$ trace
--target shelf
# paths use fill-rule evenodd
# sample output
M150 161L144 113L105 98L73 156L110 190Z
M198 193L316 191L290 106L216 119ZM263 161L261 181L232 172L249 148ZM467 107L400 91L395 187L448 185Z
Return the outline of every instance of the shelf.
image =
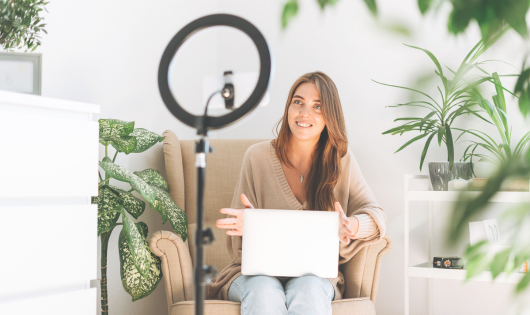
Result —
M412 267L408 267L408 277L415 277L439 279L465 280L466 275L467 271L459 269L447 269L433 268L430 262L419 264ZM499 283L510 283L514 284L518 283L524 275L523 273L512 272L508 277L504 272L493 281ZM483 281L490 282L492 279L491 272L486 271L468 280L471 281Z
M406 191L406 198L410 201L458 201L461 193L460 191ZM530 192L518 192L502 191L496 193L490 200L490 202L530 202ZM471 199L475 198L482 193L479 191L464 191L463 196Z

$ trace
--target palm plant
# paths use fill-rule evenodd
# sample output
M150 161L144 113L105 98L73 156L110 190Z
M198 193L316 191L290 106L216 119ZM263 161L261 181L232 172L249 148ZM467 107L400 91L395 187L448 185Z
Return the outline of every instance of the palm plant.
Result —
M499 165L508 162L512 159L518 161L521 159L524 149L530 140L530 131L525 134L516 145L515 148L512 148L512 130L507 115L507 110L506 101L504 93L505 89L509 93L515 96L514 94L503 87L499 74L493 72L491 82L495 85L495 89L497 94L492 97L493 104L481 96L479 92L475 90L471 91L475 98L477 103L484 109L497 129L501 139L499 144L488 134L479 130L471 129L466 130L458 128L453 128L462 132L456 141L465 134L470 134L477 140L466 140L472 143L466 147L461 160L471 162L471 167L473 171L473 157ZM477 148L485 148L490 154L475 153Z
M494 79L490 76L470 75L470 70L477 69L484 63L475 61L500 38L505 34L508 28L507 27L487 42L480 40L467 55L456 71L446 67L453 75L452 79L448 79L444 73L441 65L436 57L428 50L413 46L407 45L406 46L423 51L427 54L436 66L435 73L440 80L442 88L438 85L439 98L416 89L373 81L379 84L412 91L422 96L421 100L407 102L387 107L400 107L404 106L424 108L428 110L426 116L416 117L407 117L399 118L393 121L407 121L406 123L397 127L387 130L383 134L401 134L412 131L421 133L405 143L395 153L400 151L415 142L427 137L420 161L420 172L432 139L436 136L440 147L443 141L447 148L447 153L450 170L454 162L454 145L451 127L456 118L465 114L470 114L486 121L479 113L483 111L478 104L473 92L477 86L486 81Z
M118 244L120 260L120 270L123 287L132 297L133 301L146 297L155 289L162 277L160 259L150 251L146 238L148 231L147 225L143 222L134 223L130 215L136 220L145 210L145 202L131 192L137 192L147 201L152 209L160 213L164 223L169 222L174 231L186 240L188 223L184 211L175 204L168 192L168 186L166 182L157 170L149 169L138 172L132 172L114 163L118 153L142 153L165 138L142 128L134 128L134 122L129 122L113 119L99 119L99 142L105 146L105 157L98 163L105 172L105 180L100 175L99 192L98 196L92 198L92 203L98 205L98 234L101 238L101 301L102 315L108 315L107 272L107 256L108 244L111 234L115 227L119 225L123 226L119 236ZM131 184L131 189L126 191L110 184L111 178ZM116 149L113 160L108 155L108 148L109 144ZM117 223L121 215L122 223Z

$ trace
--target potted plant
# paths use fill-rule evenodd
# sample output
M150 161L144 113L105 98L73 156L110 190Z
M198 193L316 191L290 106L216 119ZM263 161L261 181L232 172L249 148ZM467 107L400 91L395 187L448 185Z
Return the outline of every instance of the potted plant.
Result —
M34 51L37 47L41 45L39 33L41 31L47 34L44 28L47 24L43 23L44 18L39 16L39 12L46 10L45 6L49 3L42 0L0 0L0 12L3 12L0 16L0 45L2 45L4 50L10 51L14 48L21 49L25 48L25 52L30 51Z
M471 135L473 140L465 140L472 143L466 147L461 160L465 161L469 160L471 164L471 168L474 175L479 178L478 183L485 183L485 178L493 174L496 168L503 163L509 163L513 160L520 161L522 158L523 151L530 140L530 131L525 134L513 148L512 143L512 128L509 124L506 102L504 90L515 96L515 94L503 87L500 77L496 72L492 74L492 82L495 86L496 94L492 98L493 103L482 97L478 91L474 90L471 91L477 102L485 111L496 128L500 136L501 141L497 141L481 130L453 128L462 132L456 141L465 134ZM487 153L475 152L478 148L485 149ZM522 189L528 190L528 179L525 179L526 185ZM479 159L479 163L473 163L474 157ZM475 188L481 188L481 185Z
M438 59L428 50L413 46L405 45L412 48L420 50L427 54L436 66L435 73L442 85L436 86L440 96L432 96L416 89L382 83L374 80L375 83L411 91L420 95L422 99L387 107L399 107L403 106L425 108L428 113L424 116L399 118L393 121L406 121L406 123L383 132L383 134L400 135L411 131L420 133L400 147L395 153L399 152L411 144L422 139L426 138L420 161L420 172L432 140L436 137L439 145L445 143L447 150L447 162L429 162L429 172L434 190L446 190L449 179L460 177L466 179L471 178L471 169L468 162L456 162L457 166L453 168L454 163L454 144L452 132L452 125L457 118L464 114L473 115L487 122L480 114L483 110L472 92L479 85L486 81L493 80L492 76L471 75L472 70L480 70L480 65L484 63L475 61L500 38L501 38L508 29L507 27L490 40L486 42L482 40L477 43L464 59L456 71L446 67L452 75L451 79L447 77Z
M156 288L162 276L160 259L156 255L152 254L146 240L148 228L144 222L133 222L145 211L145 202L136 196L133 192L140 194L149 204L152 209L160 213L164 223L169 222L174 231L186 241L188 222L184 211L175 204L168 192L168 185L158 171L153 169L132 172L114 163L118 153L142 153L158 142L162 141L164 137L142 128L134 128L134 122L129 122L113 119L99 119L99 142L105 146L105 157L98 163L105 173L104 180L100 173L99 195L92 198L92 203L98 205L98 234L101 238L101 306L103 315L108 315L107 273L106 271L108 243L112 232L119 224L123 226L119 236L118 244L120 260L120 270L123 287L132 297L133 301L146 297ZM110 184L111 178L131 184L131 189L127 191ZM113 159L108 156L108 148L109 144L116 149ZM121 222L117 221L121 216Z

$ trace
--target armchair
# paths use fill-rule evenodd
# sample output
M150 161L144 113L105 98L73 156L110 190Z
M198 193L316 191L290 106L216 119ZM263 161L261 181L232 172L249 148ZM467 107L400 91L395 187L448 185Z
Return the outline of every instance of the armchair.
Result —
M175 202L185 210L189 221L188 238L185 243L178 235L168 231L158 231L153 234L149 242L151 250L162 259L162 270L165 286L169 315L194 315L193 261L194 253L193 239L195 230L196 188L195 149L193 140L180 141L172 131L166 130L163 134L165 138L163 143L166 171L171 195ZM215 265L219 271L230 263L231 259L226 249L224 230L215 228L215 221L226 216L218 212L220 208L230 205L243 161L244 154L249 146L266 140L235 140L211 139L210 144L215 148L215 154L208 154L205 189L205 220L204 225L212 228L216 241L211 245L204 247L206 265ZM346 285L342 300L332 302L333 315L375 315L375 302L381 263L381 258L391 249L391 239L386 235L380 242L364 247L347 263L340 266L345 278ZM240 315L240 303L218 300L205 300L204 315Z

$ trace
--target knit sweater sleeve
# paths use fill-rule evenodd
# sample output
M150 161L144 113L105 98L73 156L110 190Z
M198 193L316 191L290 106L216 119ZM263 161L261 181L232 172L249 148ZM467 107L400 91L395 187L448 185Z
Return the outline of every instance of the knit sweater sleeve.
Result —
M386 229L386 216L383 210L377 201L372 191L363 176L356 160L350 150L350 171L349 194L347 212L348 217L356 216L359 221L359 229L356 240L366 241L375 240L379 241L384 237Z
M357 238L368 238L373 235L377 234L378 230L378 228L373 219L367 214L360 214L358 215L353 215L358 219L359 223L359 227L357 232L356 235Z
M230 208L237 209L244 209L245 207L241 201L240 194L244 194L255 208L259 206L256 201L256 195L252 170L251 153L248 149L244 156L240 174L238 181L236 185ZM241 264L242 250L242 236L231 236L227 235L226 240L227 248L233 263ZM228 215L228 218L234 216Z

